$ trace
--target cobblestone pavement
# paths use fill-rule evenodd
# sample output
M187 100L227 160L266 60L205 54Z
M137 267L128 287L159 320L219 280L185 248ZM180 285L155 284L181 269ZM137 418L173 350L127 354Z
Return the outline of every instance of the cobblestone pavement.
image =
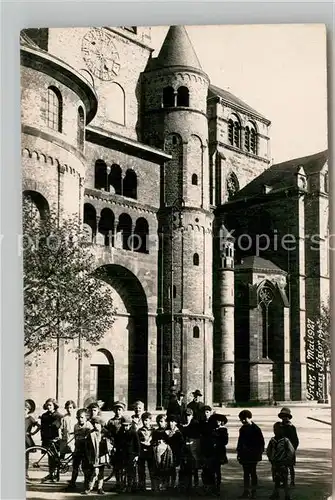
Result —
M331 411L329 407L305 407L292 405L293 421L298 430L300 445L297 456L296 475L296 486L291 492L292 500L325 500L331 495L332 485L331 428ZM229 417L227 426L229 434L228 457L229 463L222 468L223 480L221 496L222 500L234 500L242 493L242 469L236 460L235 450L239 426L238 415L240 408L216 409ZM69 493L62 491L66 485L70 475L64 475L59 484L28 485L27 500L74 500L80 498L82 494L82 483L80 478L78 485L78 493ZM280 408L256 408L252 409L254 421L261 427L267 444L272 434L272 425L277 419L277 414ZM272 491L272 487L270 467L265 454L258 468L259 486L257 494L257 499L261 500L269 498ZM148 491L145 495L138 495L117 494L111 491L114 482L109 482L105 484L106 498L121 497L126 500L136 497L157 499L162 497L173 500L182 495L161 492L159 496ZM199 487L199 491L194 491L189 498L199 497L206 498ZM88 498L96 500L101 497L92 493ZM280 498L284 498L282 490Z

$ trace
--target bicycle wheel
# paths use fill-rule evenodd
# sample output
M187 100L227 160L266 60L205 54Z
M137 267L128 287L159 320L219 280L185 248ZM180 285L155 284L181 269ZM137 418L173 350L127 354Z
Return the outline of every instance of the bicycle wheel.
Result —
M34 446L26 449L25 455L26 465L26 480L34 482L40 482L48 475L49 471L49 453L48 449L41 446Z

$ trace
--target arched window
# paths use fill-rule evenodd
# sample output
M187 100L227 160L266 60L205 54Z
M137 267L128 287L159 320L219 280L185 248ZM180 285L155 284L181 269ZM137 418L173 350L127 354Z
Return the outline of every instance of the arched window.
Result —
M200 330L198 326L194 326L193 329L193 338L198 338L196 339L200 338Z
M106 163L102 160L98 159L95 163L95 174L94 185L96 189L101 189L106 190L107 188L107 168Z
M114 82L110 84L108 91L108 102L109 116L112 121L121 125L125 125L125 93L123 88L117 83Z
M117 228L117 232L121 232L122 236L122 248L126 250L131 250L132 237L132 221L131 217L127 214L124 213L120 215L118 224Z
M199 255L200 254L196 253L193 256L193 265L198 266L199 266Z
M91 227L92 233L92 242L96 234L97 221L95 208L90 204L85 202L84 207L84 224L86 224Z
M133 250L142 253L149 253L148 244L149 226L147 220L143 218L139 218L136 222L134 231L133 240Z
M48 219L50 212L50 210L48 202L45 197L36 191L27 190L23 192L23 218L27 217L32 220L33 219L37 219L42 221Z
M110 187L111 185L113 189L114 187L115 194L120 195L122 195L122 171L120 166L114 163L111 167L110 172L108 176L108 189L110 192Z
M115 217L113 211L108 208L104 208L101 212L100 216L99 225L98 229L100 234L104 235L104 246L114 246L113 236L114 230Z
M329 178L328 173L327 171L324 175L324 191L325 193L329 193Z
M232 115L228 122L228 143L238 148L241 146L241 127L240 122L237 116L236 115Z
M192 177L192 185L198 185L198 178L197 174L193 174Z
M58 88L53 86L49 86L47 93L47 123L48 127L58 132L62 132L62 125L63 105L63 101L62 96Z
M129 197L130 198L137 199L137 176L133 169L128 169L123 180L123 196Z
M177 93L177 106L180 106L189 107L189 91L187 87L183 86L182 86L178 88Z
M231 172L228 177L227 179L226 186L228 196L228 200L232 199L234 195L238 192L239 188L239 183L235 173Z
M82 150L83 150L85 137L85 120L83 108L81 106L78 108L77 123L77 137L78 147Z
M165 108L170 107L174 107L175 105L175 98L174 89L171 87L165 87L163 90L163 107Z
M176 298L177 294L176 286L174 284L173 286L173 298Z

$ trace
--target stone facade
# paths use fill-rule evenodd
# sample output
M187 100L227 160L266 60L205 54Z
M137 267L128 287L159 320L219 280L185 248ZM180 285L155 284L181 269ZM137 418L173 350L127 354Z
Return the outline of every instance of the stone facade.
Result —
M327 244L328 228L327 163L316 169L312 160L301 166L299 160L280 172L285 189L294 193L288 197L274 185L273 177L261 181L275 166L270 167L270 121L228 92L211 85L209 75L204 74L184 27L172 26L158 56L153 59L149 28L130 27L108 28L55 28L23 31L21 35L21 82L23 191L30 194L40 209L53 207L61 217L79 215L95 254L97 267L104 266L108 271L108 287L117 312L115 322L99 347L86 346L91 354L80 362L69 348L60 342L58 351L48 353L34 365L26 368L26 394L41 406L46 397L55 396L62 402L76 398L81 405L90 397L104 399L108 408L116 398L130 405L139 397L151 409L162 406L171 384L178 386L189 396L194 389L201 389L206 403L277 399L302 399L306 398L305 335L306 315L315 317L328 290ZM242 251L235 239L245 232L254 237L264 231L274 240L274 228L281 236L287 233L287 213L291 213L290 230L299 243L293 253L269 247L259 258L253 243L248 251ZM306 235L320 231L319 251L312 253L306 242ZM264 305L265 289L271 296L270 305ZM234 238L225 239L232 229Z

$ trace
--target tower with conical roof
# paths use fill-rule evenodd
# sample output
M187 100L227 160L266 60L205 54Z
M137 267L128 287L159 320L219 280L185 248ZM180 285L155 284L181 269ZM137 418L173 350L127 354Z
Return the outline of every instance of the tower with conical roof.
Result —
M166 390L171 382L189 394L196 389L201 389L205 402L212 402L213 354L212 275L212 214L210 210L209 197L208 125L206 111L209 78L202 69L186 30L183 26L171 26L157 58L150 60L147 69L142 75L142 112L144 140L152 145L164 148L173 158L166 163L162 175L162 199L159 221L161 231L164 235L161 241L161 270L159 322L161 330L160 356L162 383Z

